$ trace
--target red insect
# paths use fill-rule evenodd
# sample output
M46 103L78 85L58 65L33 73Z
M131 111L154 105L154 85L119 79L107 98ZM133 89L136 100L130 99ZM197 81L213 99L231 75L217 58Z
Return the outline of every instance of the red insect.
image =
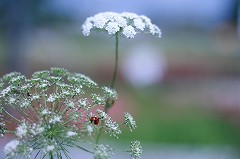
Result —
M93 124L97 125L99 124L99 118L95 116L96 117L90 117L90 118L91 123L95 123Z

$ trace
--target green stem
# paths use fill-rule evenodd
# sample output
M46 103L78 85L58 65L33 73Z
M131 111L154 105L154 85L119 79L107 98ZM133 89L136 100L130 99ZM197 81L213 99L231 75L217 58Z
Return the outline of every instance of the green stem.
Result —
M102 131L103 128L100 128L96 138L96 144L100 143L99 142L99 141ZM101 127L103 124L103 122L101 122Z
M113 76L110 87L113 89L114 88L117 75L118 65L118 45L119 41L118 36L119 36L119 32L118 31L115 35L115 60L114 71ZM113 106L114 102L113 100L109 99L107 99L106 104L104 111L107 113L108 113L108 110ZM97 135L96 140L96 144L100 143L99 142L100 137L103 129L104 122L102 121L101 123L101 127Z
M51 150L49 153L49 155L50 159L53 159L53 155Z
M19 123L22 122L16 118L12 115L6 110L3 108L4 113L5 113L13 119Z
M115 84L117 74L118 64L118 33L117 31L115 38L116 42L115 40L115 61L114 72L111 84L111 88L113 89Z
M118 40L119 42L118 35L119 37L119 33L118 31L115 35L115 41L116 39L115 44L115 60L114 71L110 87L113 89L114 89L115 84L117 75L118 65L118 42L119 44ZM113 106L114 102L112 99L107 99L106 104L104 111L107 113L108 113L108 110Z

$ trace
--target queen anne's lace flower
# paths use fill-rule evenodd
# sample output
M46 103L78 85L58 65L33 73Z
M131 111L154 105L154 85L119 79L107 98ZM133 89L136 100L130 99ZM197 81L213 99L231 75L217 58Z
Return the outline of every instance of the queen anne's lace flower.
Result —
M6 159L10 159L22 157L27 159L34 158L33 154L37 154L35 158L42 158L42 156L50 156L50 154L59 158L65 157L69 159L68 154L67 147L77 147L88 152L93 153L96 159L105 159L110 158L112 151L108 146L91 144L95 146L94 152L80 144L85 143L82 136L87 136L92 138L100 132L105 132L111 136L117 137L121 132L120 126L117 122L112 120L110 116L103 110L109 99L113 100L117 99L117 92L113 89L106 87L99 87L98 84L85 75L77 73L71 73L64 69L58 68L53 68L49 71L39 71L34 73L30 79L28 79L19 73L12 73L0 78L0 137L4 137L5 134L10 132L16 134L16 139L8 143L4 149L6 155ZM109 13L108 21L113 19L111 24L115 25L118 21L124 27L124 19L120 17L114 19ZM16 110L16 114L12 114L3 107L3 103ZM93 25L100 26L106 22L100 20ZM9 127L13 125L16 129ZM12 123L12 125L5 124Z
M87 18L83 25L82 26L82 32L84 36L89 36L91 31L91 30L95 29L99 30L105 30L111 35L115 34L118 32L128 38L134 38L137 33L140 32L146 32L150 33L159 37L161 37L161 31L156 25L152 24L150 19L147 17L143 15L138 15L134 13L124 12L125 13L106 12L102 12L104 13L99 13L92 17Z

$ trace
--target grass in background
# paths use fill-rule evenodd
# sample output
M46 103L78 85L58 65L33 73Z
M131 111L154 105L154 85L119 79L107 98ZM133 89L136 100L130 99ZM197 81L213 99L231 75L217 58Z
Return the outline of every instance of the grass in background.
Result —
M138 127L133 133L126 133L121 136L122 139L137 138L144 142L162 143L181 144L196 144L225 145L240 146L240 140L239 136L240 132L240 128L233 124L220 117L215 111L209 108L199 106L199 104L193 105L172 105L166 98L166 92L162 91L157 91L155 87L151 90L147 90L142 91L130 90L134 99L137 103L136 102L136 106L139 112L136 118Z

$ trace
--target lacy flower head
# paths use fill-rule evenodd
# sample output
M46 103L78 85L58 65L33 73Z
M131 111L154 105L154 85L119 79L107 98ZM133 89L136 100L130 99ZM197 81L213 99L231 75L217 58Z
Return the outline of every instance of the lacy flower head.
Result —
M82 32L84 36L86 36L90 35L91 30L102 30L106 31L111 35L115 34L119 32L120 33L124 36L128 38L134 38L134 37L138 32L142 32L151 33L152 35L156 35L157 37L161 37L161 31L157 25L151 23L151 20L147 17L143 15L138 15L134 13L122 12L124 13L106 12L102 12L104 13L99 13L92 17L87 18L83 25L82 26Z
M58 68L53 68L50 70L34 72L32 77L28 79L23 75L17 72L10 73L0 78L0 134L2 138L6 134L12 134L17 137L5 145L4 150L7 159L17 158L21 157L26 158L44 158L49 156L51 159L56 158L60 159L65 158L70 158L71 154L68 154L68 147L74 147L90 153L97 159L106 159L111 157L114 149L106 145L100 144L96 144L93 140L100 131L115 138L122 132L118 123L111 118L108 114L103 111L107 100L111 99L116 100L117 94L115 90L107 87L101 87L89 77L79 73L69 73L66 69ZM132 130L136 127L135 122L129 113L125 113L124 117L125 121L121 122ZM131 155L134 159L140 153L131 149ZM83 146L89 144L86 148Z

